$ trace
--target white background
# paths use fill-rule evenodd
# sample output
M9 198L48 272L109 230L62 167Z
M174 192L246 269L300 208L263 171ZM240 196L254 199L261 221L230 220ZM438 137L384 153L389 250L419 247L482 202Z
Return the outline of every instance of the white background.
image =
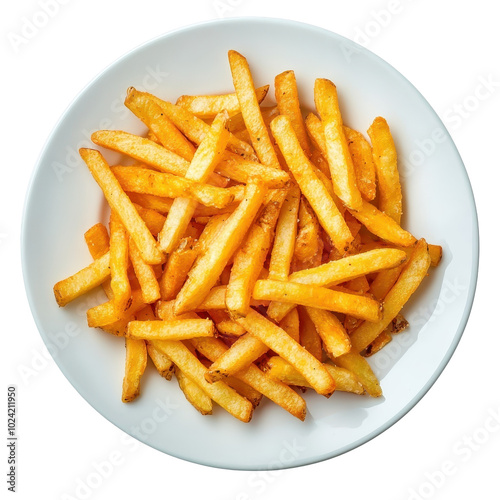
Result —
M310 497L318 493L339 498L402 499L436 498L440 499L497 498L500 455L500 408L498 358L500 347L498 320L498 221L500 81L499 59L500 31L491 0L468 2L417 0L300 1L236 0L176 2L160 1L47 0L53 7L46 23L21 41L26 20L43 20L42 1L27 0L4 3L1 23L2 57L1 100L2 176L0 202L1 325L2 333L1 363L3 402L9 383L18 387L18 499L123 498L171 497L238 500ZM447 125L467 168L476 199L481 231L480 273L475 302L466 331L450 363L430 391L409 414L376 439L340 457L307 467L270 473L218 470L174 459L135 441L123 441L123 433L103 418L78 395L51 359L45 359L43 344L32 319L24 290L20 260L20 230L24 197L34 165L48 135L71 100L97 74L117 58L142 43L175 28L224 16L263 16L287 18L318 25L360 42L400 70L423 94ZM3 446L0 490L6 491L7 449ZM33 371L29 377L20 373L27 367ZM480 100L473 96L482 84ZM1 417L2 426L6 430L6 417Z

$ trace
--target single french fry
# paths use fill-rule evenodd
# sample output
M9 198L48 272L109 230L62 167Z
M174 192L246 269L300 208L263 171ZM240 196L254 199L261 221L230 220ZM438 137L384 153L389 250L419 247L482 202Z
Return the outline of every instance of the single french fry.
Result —
M367 347L389 324L401 310L427 274L428 269L430 265L430 258L427 247L427 243L424 239L420 239L417 244L394 286L390 290L385 297L382 318L377 322L372 323L364 322L351 334L352 352L359 352Z
M375 354L388 344L392 340L392 336L386 329L375 338L375 340L368 345L367 348L361 351L362 356L369 357Z
M191 161L195 152L194 146L185 137L162 111L162 109L146 94L137 92L135 88L131 87L127 90L127 96L125 100L125 104L137 117L142 120L164 147L180 156L186 160Z
M370 201L374 199L376 195L376 169L373 159L371 146L361 133L348 127L344 126L344 131L353 163L356 179L356 183L361 194L365 200Z
M407 255L403 250L385 248L383 249L376 249L355 255L351 255L338 260L329 262L321 265L315 268L295 272L290 275L289 281L294 282L319 286L328 287L371 273L396 267L406 261ZM278 322L295 306L288 304L272 302L269 307L267 312L268 316ZM376 296L377 300L381 298Z
M284 116L278 116L271 124L271 130L286 161L293 175L303 194L307 199L318 217L320 223L332 240L337 249L343 254L347 251L352 240L352 236L334 201L323 183L316 175L315 168L307 158L301 147L288 118Z
M323 342L323 346L330 357L337 357L350 351L351 347L350 339L344 328L339 320L334 314L329 311L311 307L306 308L308 314L315 326L317 331Z
M403 263L391 269L385 269L377 273L376 277L372 282L370 286L370 291L374 298L380 301L382 301L385 297L389 291L396 282L398 278L405 266L405 263Z
M275 235L269 265L269 279L284 280L288 279L290 272L290 267L293 257L297 232L297 221L300 202L300 190L297 185L293 185L288 192L282 205L276 226Z
M343 124L339 106L336 87L332 82L326 79L319 78L315 80L314 94L315 104L322 121L327 153L327 157L331 173L332 180L336 194L350 209L358 211L361 207L362 198L356 183L356 177L354 167L343 128Z
M246 317L237 320L250 334L255 336L280 356L285 359L299 371L319 394L329 397L335 389L335 382L319 360L318 360L303 347L295 341L283 330L260 314L253 310L250 310Z
M177 100L175 104L188 110L200 119L213 119L219 113L224 110L228 111L229 117L233 116L241 111L238 99L236 93L218 95L182 95ZM255 89L256 97L259 104L265 99L269 89L269 84Z
M264 207L262 211L250 228L244 242L235 255L226 292L226 306L231 316L245 316L250 307L251 296L253 288L261 272L270 247L274 230L286 192L282 190L275 192L273 197Z
M303 421L306 413L306 405L304 399L294 391L286 385L274 380L265 373L263 373L255 364L251 364L238 372L235 376L261 393L293 415ZM228 350L224 343L217 339L193 339L192 342L199 352L212 361L214 361L221 357Z
M113 293L113 303L118 311L124 311L128 308L131 298L131 288L128 276L129 254L129 239L124 226L114 211L112 211L109 223L110 227L110 275L111 277L110 286Z
M397 246L408 247L414 245L417 241L415 237L407 231L402 228L396 221L365 200L362 200L362 205L357 211L351 210L351 214L357 219L371 232L380 238Z
M131 299L126 312L117 309L112 299L110 300L87 310L87 321L89 327L104 327L102 326L112 327L112 324L126 318L130 318L137 312L143 308L146 304L144 303L141 290L132 290Z
M164 270L160 280L160 290L162 300L166 301L175 299L175 298L187 279L188 273L199 253L195 246L193 238L189 237L182 239L178 246L169 256Z
M156 346L176 364L189 378L200 386L210 397L214 401L236 418L244 422L249 422L252 416L253 410L253 406L250 402L224 383L220 381L210 384L205 379L206 368L190 351L181 341L175 341L163 340L157 342Z
M266 353L270 349L261 340L254 336L247 333L236 340L221 356L217 358L207 371L206 378L209 382L214 382L222 379L230 375L235 374L252 363ZM244 328L244 325L240 325Z
M123 381L122 394L122 402L131 402L140 394L140 380L145 370L147 363L147 350L144 340L138 340L126 338L125 342L126 350L125 373Z
M188 198L199 202L205 205L223 208L229 204L234 200L234 196L230 190L213 186L185 178L162 172L157 172L152 170L139 167L111 167L112 172L120 184L124 191L151 194L164 197L176 198L181 197Z
M129 321L127 332L127 337L148 340L183 340L198 337L213 336L215 330L213 322L208 319L180 319L166 321L162 320L142 321Z
M93 259L97 259L101 257L109 251L109 236L108 231L105 226L101 223L97 223L85 232L84 236L90 253Z
M293 308L279 323L279 326L291 336L295 341L300 343L300 327L299 314L297 308Z
M250 182L246 187L245 199L230 216L217 233L217 237L206 251L196 262L191 271L187 280L176 299L176 310L177 314L195 309L203 300L215 284L218 278L231 257L243 240L245 235L262 203L266 189Z
M229 136L229 132L226 127L228 116L226 112L221 112L214 120L208 132L196 151L184 178L194 181L204 183L208 178L219 161L226 147ZM194 213L197 206L196 200L180 196L174 200L166 219L165 224L158 236L158 243L160 250L169 255L178 244L188 225Z
M306 199L302 196L299 209L299 216L297 230L297 234L295 242L294 257L302 263L312 263L316 255L322 251L321 245L320 230L318 220L315 214ZM307 265L307 268L316 266Z
M216 323L216 327L218 331L221 335L224 335L232 337L240 337L246 333L245 329L239 325L236 321L228 319Z
M428 246L429 252L431 259L431 266L434 267L438 266L442 258L443 252L443 250L441 246L433 244L429 244Z
M239 394L243 396L252 403L253 407L256 408L260 403L262 399L262 393L255 389L244 381L239 377L233 376L229 376L224 379L224 381L226 384L236 390Z
M289 118L295 133L303 150L307 157L311 157L311 150L307 133L300 105L295 74L293 70L289 70L279 74L275 78L275 96L279 113Z
M307 312L305 307L300 306L291 310L298 310L300 322L299 329L299 343L316 358L321 362L323 359L323 351L321 338L319 335L315 326Z
M253 146L261 163L279 169L281 168L262 116L258 100L257 99L250 69L247 61L243 56L234 50L229 50L228 55L234 86L238 99L242 115Z
M378 380L366 359L356 352L350 352L338 357L334 358L333 362L337 365L353 372L368 394L373 397L378 397L382 396L382 391Z
M155 240L134 206L121 187L120 184L99 151L81 148L80 154L86 163L94 178L101 188L106 199L111 207L118 215L128 232L135 242L140 251L143 258L148 264L159 264L163 259L161 252L157 249Z
M378 184L378 209L383 212L400 224L403 211L402 204L402 194L397 163L397 154L393 139L388 125L385 119L381 117L376 117L368 130L368 134L372 142L373 158L375 164Z
M347 314L364 319L370 322L376 322L380 320L381 316L381 304L378 302L368 297L343 292L313 285L309 285L293 282L283 282L271 280L258 280L255 285L253 292L253 297L258 300L267 300L285 302L324 309L341 313Z
M175 374L180 388L191 405L203 415L211 415L213 408L211 399L201 387L193 381L178 368L175 366Z
M305 122L306 129L310 139L315 148L316 148L326 160L327 157L327 148L323 130L323 125L320 118L312 112L307 115Z
M159 284L152 266L144 262L134 241L130 239L129 252L130 260L134 269L135 274L139 282L143 296L144 303L153 303L160 299L160 289Z
M273 356L266 361L266 373L271 377L281 381L288 385L294 385L300 387L311 387L305 378L290 364L279 356ZM364 391L363 387L354 374L354 373L344 368L338 367L328 363L323 364L336 383L336 391L349 392L362 395Z
M284 171L253 161L244 158L230 151L226 151L221 160L217 165L215 171L237 182L247 183L253 177L260 177L265 184L271 189L281 189L287 187L291 177Z
M147 341L146 344L148 354L152 361L159 374L164 378L171 381L175 366L171 360L155 346L155 341Z
M102 256L95 260L88 266L69 277L55 284L53 289L56 300L59 306L63 307L73 300L91 290L104 283L109 278L110 274L109 266L110 262L110 253L108 252Z

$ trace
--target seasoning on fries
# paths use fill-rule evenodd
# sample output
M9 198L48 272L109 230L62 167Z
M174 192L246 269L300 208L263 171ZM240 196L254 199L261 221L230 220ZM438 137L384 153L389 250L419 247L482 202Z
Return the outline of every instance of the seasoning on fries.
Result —
M141 381L148 359L167 382L174 374L188 402L203 415L212 415L215 403L243 422L249 422L255 408L264 396L301 421L306 418L306 399L296 389L314 391L335 402L335 390L380 397L383 391L368 359L384 348L396 333L409 329L403 308L425 277L442 259L442 248L404 229L404 205L396 149L387 120L376 116L365 134L344 124L335 83L319 77L311 90L317 108L306 115L301 104L296 75L291 69L278 74L274 81L275 104L269 103L270 82L254 82L249 61L232 49L228 54L233 87L226 94L180 95L175 104L129 87L124 105L149 128L143 137L120 130L99 130L91 136L96 146L121 153L127 161L111 166L98 149L80 149L80 154L110 206L109 231L100 221L84 234L93 262L53 286L56 303L62 307L101 285L109 300L88 310L88 324L125 340L122 402L131 402L139 396Z

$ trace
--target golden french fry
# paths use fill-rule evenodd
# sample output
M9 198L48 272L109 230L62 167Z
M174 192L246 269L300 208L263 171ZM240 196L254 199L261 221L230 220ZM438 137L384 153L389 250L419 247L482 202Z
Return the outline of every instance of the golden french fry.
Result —
M221 273L231 257L242 241L255 216L261 205L265 195L265 189L250 182L246 187L245 199L235 211L230 216L218 232L216 239L207 250L196 262L189 275L188 279L179 293L176 300L176 314L193 310L202 302L216 282Z
M174 370L175 366L171 360L155 346L155 341L147 341L146 344L148 354L156 368L159 374L167 380L171 380Z
M431 266L435 267L438 266L442 258L443 252L443 250L441 246L433 244L429 244L428 246L429 252L431 259Z
M191 161L195 152L194 146L185 137L162 111L162 109L146 94L138 92L131 86L127 91L127 96L125 100L125 104L138 118L142 120L154 135L164 147L180 156L186 160Z
M265 184L271 189L281 189L287 187L291 177L284 171L253 161L244 158L230 151L226 151L221 160L217 165L215 171L237 182L248 183L252 177L260 177Z
M244 242L235 255L226 292L226 306L231 316L245 316L250 307L251 296L253 288L261 272L270 247L274 230L286 192L282 190L276 192L269 202L265 205L262 211L250 228Z
M321 181L316 175L314 167L306 157L293 130L290 120L284 116L278 116L271 124L271 130L286 161L297 183L318 217L320 223L332 240L338 250L343 254L347 251L352 240L352 236L334 201Z
M376 195L376 171L373 159L371 146L361 133L348 127L344 126L344 131L351 156L355 172L357 186L362 196L365 200L370 201L374 199Z
M303 347L289 336L286 332L260 314L253 310L250 310L246 317L237 320L250 334L255 336L275 352L295 367L306 379L319 394L329 397L335 391L335 382L319 360L318 360Z
M356 352L350 352L333 359L333 362L337 365L353 372L368 394L373 397L378 397L382 396L382 391L378 380L366 359Z
M303 196L300 202L297 234L295 242L294 256L299 262L307 264L313 262L318 253L322 252L319 223L317 218L311 207L306 199ZM316 267L313 265L307 265L306 267Z
M275 235L269 265L269 279L286 280L290 272L290 267L294 253L295 241L297 233L297 221L300 202L300 190L297 185L293 185L288 192L282 205L276 226Z
M240 112L240 107L237 95L234 92L229 94L217 95L183 95L178 98L176 104L188 110L200 119L213 119L219 113L225 109L231 117ZM259 104L265 99L269 89L269 84L255 89L256 97Z
M334 314L329 311L311 307L306 308L308 314L315 326L317 331L323 342L323 346L330 357L337 357L350 351L351 347L350 339L344 328L339 320Z
M371 250L360 254L348 256L341 259L323 264L315 268L298 271L290 275L289 281L306 284L328 287L333 286L357 277L386 269L390 269L399 265L406 261L407 255L403 250L385 248ZM293 305L281 303L272 302L269 307L267 312L268 316L276 321L280 321L293 307ZM378 299L381 297L374 296Z
M369 344L366 349L361 352L362 356L367 357L371 356L375 354L379 351L392 340L392 336L386 329L380 334L376 337L374 341Z
M235 374L252 363L266 353L270 349L261 340L247 333L236 340L229 349L214 361L207 371L206 377L209 382L214 382L230 375Z
M356 177L352 160L345 135L338 100L336 87L332 82L326 79L317 78L315 82L314 93L315 103L322 121L327 153L327 158L336 195L351 209L358 211L361 207L362 198L356 183Z
M125 193L100 152L94 150L81 148L80 154L91 172L94 178L101 188L105 197L109 204L112 210L116 212L129 234L134 240L141 253L144 260L150 264L157 264L163 261L163 256L156 246L156 242L132 203Z
M235 376L261 393L293 415L303 421L306 413L306 405L304 399L294 391L286 385L274 380L265 373L263 373L255 364L251 364L240 370ZM227 347L224 343L217 339L193 339L192 343L200 353L212 361L215 361L227 352Z
M407 231L401 228L401 226L388 215L387 215L365 200L362 200L362 206L358 211L350 210L351 214L365 226L368 230L382 239L395 245L404 247L413 246L416 242L416 238Z
M300 327L299 314L297 308L293 308L279 323L279 326L291 336L295 341L300 343Z
M110 274L111 278L110 285L113 295L113 302L117 311L125 311L130 304L131 298L131 288L128 276L129 254L129 238L123 225L115 212L111 211L110 224Z
M142 309L146 304L144 303L141 290L132 290L131 299L126 312L117 309L112 299L97 306L90 308L87 312L87 321L89 327L98 327L109 326L113 323L117 322L127 317L131 317L135 313Z
M126 167L120 166L111 168L112 172L120 184L124 191L151 194L164 197L185 197L199 202L205 205L223 208L234 200L234 196L229 189L216 187L206 184L170 174L139 167Z
M156 343L157 348L171 359L189 378L200 386L210 397L214 401L236 418L244 422L249 422L252 416L253 410L253 406L250 402L224 383L220 381L210 384L205 379L206 368L190 351L181 341L162 340Z
M299 326L299 343L316 358L321 362L323 359L323 352L322 341L317 331L315 326L310 317L307 313L306 308L301 305L294 309L298 311L300 323Z
M125 341L126 350L125 373L123 381L122 394L122 402L131 402L140 394L140 380L145 370L147 363L147 350L144 340L127 339Z
M397 154L393 139L388 125L385 119L381 117L376 117L368 131L372 144L373 152L373 158L376 168L378 187L378 207L383 212L400 224L403 210L402 205L402 195L397 162Z
M63 307L73 300L100 285L106 281L110 275L109 265L110 261L110 255L109 251L97 259L88 266L69 277L55 284L53 289L55 298L59 306Z
M310 388L311 386L303 376L291 365L286 361L278 356L273 356L266 361L266 372L270 377L281 381L288 385L292 385ZM347 369L335 366L325 362L323 365L330 374L336 383L336 391L350 392L357 394L363 394L364 390L362 385L353 373Z
M385 297L382 318L377 322L372 323L364 322L351 334L352 352L359 352L367 347L389 324L401 310L427 274L430 264L430 257L425 239L420 239L417 244L394 286L390 290Z
M226 147L229 136L229 132L226 127L228 116L226 112L222 112L216 117L204 139L199 146L195 154L185 175L185 178L194 181L204 183L207 179L220 159ZM158 242L160 250L169 255L178 244L188 225L195 211L197 204L196 200L185 198L182 195L175 199L168 213L164 226L158 236Z
M187 279L188 273L199 253L195 246L193 238L190 237L182 239L178 246L169 256L160 280L160 290L162 300L166 301L175 299L175 298Z
M380 320L381 316L381 304L378 302L368 297L328 289L328 288L292 282L283 282L271 280L258 280L255 285L253 292L253 297L258 300L269 300L303 305L351 315L372 322L376 322Z
M229 50L228 55L234 85L240 106L241 112L253 146L261 163L279 169L281 168L264 122L256 95L251 73L246 59L240 54L233 50Z
M198 337L213 336L215 330L213 322L208 319L181 319L165 321L163 320L141 321L129 321L127 332L127 337L148 340L183 340Z
M101 223L97 223L85 232L84 236L90 253L93 259L97 259L101 257L109 251L109 235L107 230L105 226Z
M180 388L191 405L203 415L212 415L212 400L200 386L194 382L177 367L175 369L175 374Z
M306 156L310 157L311 153L309 142L301 109L298 94L297 84L294 71L289 70L279 74L275 78L275 96L279 113L288 117L301 146Z
M246 333L243 327L240 326L237 322L233 320L227 319L228 320L223 320L215 324L218 331L221 335L225 335L231 337L240 337Z
M134 241L130 239L129 252L130 260L132 264L135 274L139 282L143 296L144 303L153 303L160 299L160 287L153 268L150 264L145 263Z
M321 153L322 157L327 158L327 150L326 143L323 130L323 125L320 118L312 112L307 115L305 122L306 129L309 137L312 143L317 150Z

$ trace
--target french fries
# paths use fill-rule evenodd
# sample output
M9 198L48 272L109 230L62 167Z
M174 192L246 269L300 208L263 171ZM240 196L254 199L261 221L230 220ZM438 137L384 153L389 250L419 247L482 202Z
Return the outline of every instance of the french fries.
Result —
M411 335L411 326L401 312L432 267L439 265L444 248L415 236L402 225L403 199L394 141L386 119L377 116L368 129L368 141L360 132L343 124L335 83L319 77L311 90L316 107L305 119L294 70L283 71L274 79L276 103L263 104L270 85L255 88L249 62L233 49L228 54L233 92L215 95L180 95L175 104L130 86L124 103L149 129L141 136L118 130L98 130L91 135L94 143L132 158L137 163L109 165L100 151L84 148L79 151L110 207L109 231L103 223L96 224L84 234L93 262L54 285L54 297L61 308L102 284L109 300L87 310L87 323L125 341L126 352L121 401L130 402L139 396L141 379L149 356L159 375L169 381L174 374L187 401L202 415L217 414L214 402L242 422L248 422L264 396L300 420L306 419L306 400L294 388L308 389L328 398L338 390L379 398L383 391L369 360L398 334Z

